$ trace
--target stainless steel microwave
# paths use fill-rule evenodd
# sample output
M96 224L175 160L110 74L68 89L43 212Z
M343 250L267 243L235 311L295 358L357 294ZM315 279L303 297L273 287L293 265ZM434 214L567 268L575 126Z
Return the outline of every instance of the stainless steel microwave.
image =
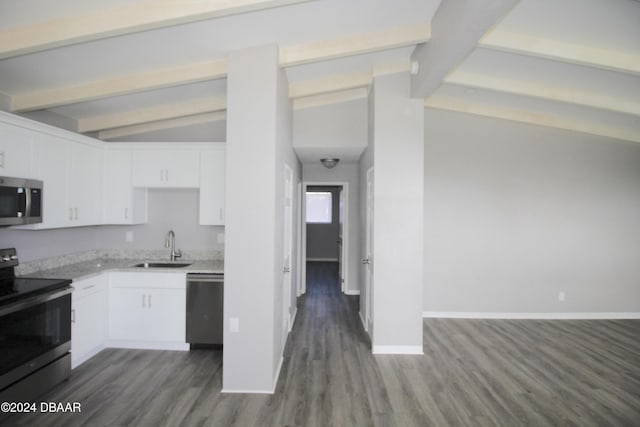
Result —
M43 192L43 182L38 180L27 179L8 177L0 177L0 226L4 226L39 223L42 222Z

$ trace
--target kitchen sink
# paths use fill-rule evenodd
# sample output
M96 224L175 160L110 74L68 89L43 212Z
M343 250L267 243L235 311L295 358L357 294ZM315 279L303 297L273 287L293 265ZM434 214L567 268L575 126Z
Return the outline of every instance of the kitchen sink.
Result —
M137 264L133 267L144 268L182 268L191 265L191 263L159 262L147 262L143 263Z

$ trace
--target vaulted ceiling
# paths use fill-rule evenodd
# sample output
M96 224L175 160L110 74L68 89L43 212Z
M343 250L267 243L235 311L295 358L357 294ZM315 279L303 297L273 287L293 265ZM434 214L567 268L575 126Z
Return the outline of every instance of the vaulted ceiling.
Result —
M280 62L287 72L294 108L299 109L365 98L375 75L412 70L412 96L424 98L425 108L443 109L572 130L640 143L640 2L631 0L383 0L64 0L3 0L0 4L0 108L107 140L128 139L144 134L165 132L177 140L191 140L197 131L206 135L209 127L224 125L226 102L226 56L230 51L277 42L280 50Z

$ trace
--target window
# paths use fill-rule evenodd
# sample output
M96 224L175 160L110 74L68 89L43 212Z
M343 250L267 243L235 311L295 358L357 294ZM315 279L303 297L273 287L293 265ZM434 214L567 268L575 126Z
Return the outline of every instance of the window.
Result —
M328 224L332 223L332 192L306 192L306 223Z

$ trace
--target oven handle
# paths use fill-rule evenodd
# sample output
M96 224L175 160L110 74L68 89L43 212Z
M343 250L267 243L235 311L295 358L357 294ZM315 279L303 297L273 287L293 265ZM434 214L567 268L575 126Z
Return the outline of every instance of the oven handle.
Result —
M0 307L0 316L7 315L30 307L38 305L69 294L73 292L73 287L69 286L70 287L63 288L50 293L39 295L22 300L4 307Z

